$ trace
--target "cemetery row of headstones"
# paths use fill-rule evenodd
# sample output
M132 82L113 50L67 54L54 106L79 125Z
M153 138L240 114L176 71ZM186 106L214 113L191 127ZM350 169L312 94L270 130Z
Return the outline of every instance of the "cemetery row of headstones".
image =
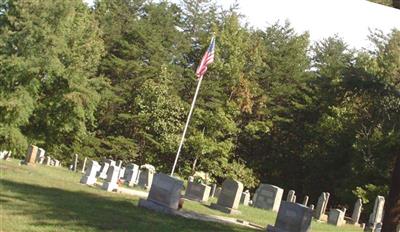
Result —
M85 172L80 181L82 184L93 185L97 182L97 178L103 179L104 181L102 185L102 188L107 191L114 191L118 189L119 183L126 183L129 187L135 186L139 186L147 190L151 187L155 170L154 166L147 164L140 166L132 163L127 165L126 167L122 167L122 161L116 161L109 159L104 159L102 166L96 161L90 160Z
M332 209L326 214L330 194L324 191L319 198L315 210L313 205L308 206L309 196L304 197L302 204L296 202L296 197L294 189L289 191L286 201L282 201L283 189L269 184L261 184L255 193L252 202L253 207L275 211L278 215L274 226L268 224L267 231L271 232L280 231L297 231L304 232L309 231L311 225L312 217L321 222L326 222L336 226L340 226L346 223L360 226L359 221L362 208L362 203L361 198L357 200L354 207L352 217L345 219L346 209ZM183 188L183 182L176 178L165 175L160 173L155 175L155 180L150 190L150 194L146 200L141 199L138 206L140 206L163 212L170 212L178 209L180 200L180 193ZM230 214L240 214L238 209L239 203L247 205L250 201L250 195L248 191L243 191L243 185L238 181L228 179L223 182L218 198L217 203L212 203L210 207ZM202 202L206 202L213 191L217 192L215 184L211 187L201 183L194 183L193 179L189 179L187 188L184 197L188 199ZM379 195L376 199L373 211L371 214L367 225L362 225L368 231L379 232L382 225L384 198Z
M282 201L283 189L273 185L265 184L261 184L255 193L251 201L249 190L243 191L243 185L238 181L228 179L223 182L222 187L217 187L215 183L212 187L202 183L195 183L192 178L189 179L187 188L185 192L185 198L202 202L207 202L210 196L218 198L217 202L211 204L211 208L217 209L224 212L232 214L240 214L238 208L239 204L249 205L250 204L254 207L279 212L274 226L268 226L267 231L277 231L281 230L296 231L307 231L310 226L312 215L316 220L339 226L346 223L345 217L346 209L331 209L327 215L326 212L330 194L324 191L319 198L315 210L313 205L307 206L309 198L307 195L301 204L297 204L295 190L289 190L286 201ZM138 185L150 191L147 200L141 200L138 205L162 211L178 210L183 185L183 181L174 178L161 173L155 175L155 168L151 165L145 164L140 167L135 164L130 164L125 167L121 167L123 162L105 159L102 166L96 161L91 159L85 173L87 159L85 158L82 170L84 174L80 182L89 185L94 185L98 178L105 179L102 188L107 191L115 191L118 187L118 183L121 179L129 186ZM45 150L33 145L29 145L24 164L33 164L37 163L56 166L60 166L60 162L45 154ZM385 198L378 196L366 227L369 231L378 232L382 226L383 211ZM354 207L352 217L348 222L360 227L359 220L362 208L362 200L358 199ZM0 154L0 158L7 159L11 156L11 152L3 150ZM70 168L77 171L78 156L76 153L73 166Z
M362 203L361 199L358 199L355 204L351 218L345 219L346 209L331 209L327 215L326 212L330 194L327 192L323 192L318 199L317 205L314 210L314 205L307 206L309 197L305 196L302 204L296 204L309 208L311 211L312 215L317 221L324 222L337 226L341 226L347 223L366 229L368 231L378 232L382 226L382 222L385 197L379 196L376 199L375 204L367 225L363 224L359 224L360 215L362 210ZM279 220L281 214L282 218L284 214L278 213L282 210L287 211L295 206L289 206L285 203L296 203L296 197L294 189L289 191L287 197L286 202L282 201L283 189L276 186L266 184L262 184L255 193L253 199L253 206L259 208L270 210L278 212L277 224L280 225ZM302 212L298 206L301 215L307 215L309 214L303 210ZM290 214L296 215L295 210ZM274 231L271 226L269 231ZM293 230L294 231L304 231L302 230ZM291 231L287 227L286 230ZM281 229L285 229L283 226ZM308 215L307 220L308 222Z
M222 187L217 187L215 183L212 187L202 183L195 183L193 178L189 178L184 197L188 199L206 203L210 196L218 198L217 202L210 204L212 208L231 214L240 214L238 208L239 204L248 205L259 208L279 212L274 226L268 225L266 230L271 232L280 231L309 231L312 217L321 222L325 222L337 226L341 226L347 223L362 227L369 231L379 232L382 227L383 212L385 200L381 195L376 198L373 211L370 215L367 225L358 223L362 209L362 202L360 198L355 203L351 219L345 219L346 209L332 209L326 214L327 207L330 195L328 192L323 192L318 199L315 209L313 204L307 206L309 197L305 196L302 204L296 203L295 190L290 190L287 195L286 201L282 201L283 189L273 185L261 184L250 201L250 191L243 191L243 184L237 180L228 179L223 182ZM128 186L138 185L150 191L147 200L141 199L138 206L145 207L164 212L171 212L178 209L181 205L181 194L183 187L183 181L173 177L160 173L155 174L154 166L147 164L140 166L132 163L122 168L122 162L109 159L104 160L102 167L97 161L90 160L86 169L86 157L81 171L85 173L80 182L89 185L94 185L98 178L105 179L101 187L107 191L113 191L117 189L120 181L126 182ZM36 163L56 166L60 166L60 162L46 154L45 150L31 144L28 148L24 164L32 165ZM9 159L11 151L1 151L0 159ZM76 153L74 163L69 169L77 171L78 156Z
M58 167L61 166L61 162L58 160L48 155L44 155L47 153L46 152L43 148L40 148L34 145L29 145L27 151L26 155L25 160L20 163L22 163L28 165L33 165L37 163L46 165Z
M284 189L268 184L261 184L255 193L251 201L249 190L243 191L243 184L234 180L228 179L223 183L222 188L216 186L215 184L211 186L201 183L195 183L193 178L189 178L184 197L188 199L206 203L211 195L218 198L216 203L211 204L211 208L217 209L224 212L232 214L240 214L238 208L239 204L249 205L249 202L254 207L278 212L278 217L274 226L269 225L267 231L277 231L281 230L294 231L306 231L310 228L312 216L318 221L327 222L334 225L340 226L346 223L345 217L346 209L331 209L327 215L326 212L330 194L324 191L319 198L315 210L313 205L307 206L309 199L308 195L304 198L302 204L296 203L296 196L294 190L290 190L287 196L286 201L282 201ZM118 180L123 179L129 186L138 185L150 190L147 200L141 199L139 203L140 206L163 212L170 212L178 209L181 199L181 192L183 189L183 181L167 175L160 173L154 175L155 171L153 166L149 165L144 165L140 167L135 164L130 164L123 168L121 166L121 162L106 159L101 167L96 161L90 161L89 166L81 180L81 183L92 185L96 182L96 178L106 179L101 188L110 191L116 190ZM367 227L372 231L378 231L382 224L384 198L379 196L376 200L374 210L370 217ZM352 216L348 223L360 226L358 222L363 204L359 198L355 205Z

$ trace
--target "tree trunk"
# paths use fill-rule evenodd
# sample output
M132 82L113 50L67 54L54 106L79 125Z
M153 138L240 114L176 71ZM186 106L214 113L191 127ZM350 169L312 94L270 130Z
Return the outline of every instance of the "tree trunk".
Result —
M197 161L198 159L197 155L193 163L192 168L192 175L195 173Z
M385 204L385 210L383 224L382 232L392 232L396 231L396 227L400 224L400 153L397 157L392 176L392 181L391 185L388 199Z
M400 9L400 0L393 0L393 7L399 9Z

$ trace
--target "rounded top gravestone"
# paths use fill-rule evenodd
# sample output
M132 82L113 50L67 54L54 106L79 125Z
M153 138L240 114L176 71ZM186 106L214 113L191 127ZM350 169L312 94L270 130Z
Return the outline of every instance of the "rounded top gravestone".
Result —
M243 190L243 184L240 182L232 179L228 179L223 182L221 192L217 202L218 205L234 209L237 209L239 205L240 201L241 194Z

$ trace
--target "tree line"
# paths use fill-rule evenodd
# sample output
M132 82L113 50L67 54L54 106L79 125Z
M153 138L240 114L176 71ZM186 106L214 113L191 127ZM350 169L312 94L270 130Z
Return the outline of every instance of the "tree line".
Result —
M208 172L214 181L221 183L224 178L233 177L243 182L246 188L253 189L260 183L274 184L286 189L294 189L300 197L308 195L315 200L323 190L331 193L332 203L352 207L356 198L361 196L368 210L377 194L388 195L392 169L400 149L400 31L394 30L388 35L376 30L370 34L371 48L357 50L349 47L338 35L312 43L307 33L297 33L289 23L277 23L261 30L242 24L236 5L225 11L212 0L185 0L179 5L163 1L157 2L141 0L97 0L93 7L89 7L80 0L0 0L0 146L23 157L29 143L45 148L46 152L68 164L74 153L97 159L105 157L131 162L153 164L159 171L169 173L173 163L186 116L197 84L194 73L212 34L216 35L215 61L206 72L176 172L185 178L197 171Z

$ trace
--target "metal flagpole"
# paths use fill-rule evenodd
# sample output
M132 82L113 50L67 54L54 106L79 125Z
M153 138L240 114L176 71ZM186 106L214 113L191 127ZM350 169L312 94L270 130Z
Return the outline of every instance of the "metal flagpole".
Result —
M182 148L185 136L190 120L194 107L197 97L200 87L203 77L204 76L200 76L196 90L191 106L186 122L182 136L179 147L177 152L172 170L170 176L173 176L177 162L178 159L180 154L181 148Z

